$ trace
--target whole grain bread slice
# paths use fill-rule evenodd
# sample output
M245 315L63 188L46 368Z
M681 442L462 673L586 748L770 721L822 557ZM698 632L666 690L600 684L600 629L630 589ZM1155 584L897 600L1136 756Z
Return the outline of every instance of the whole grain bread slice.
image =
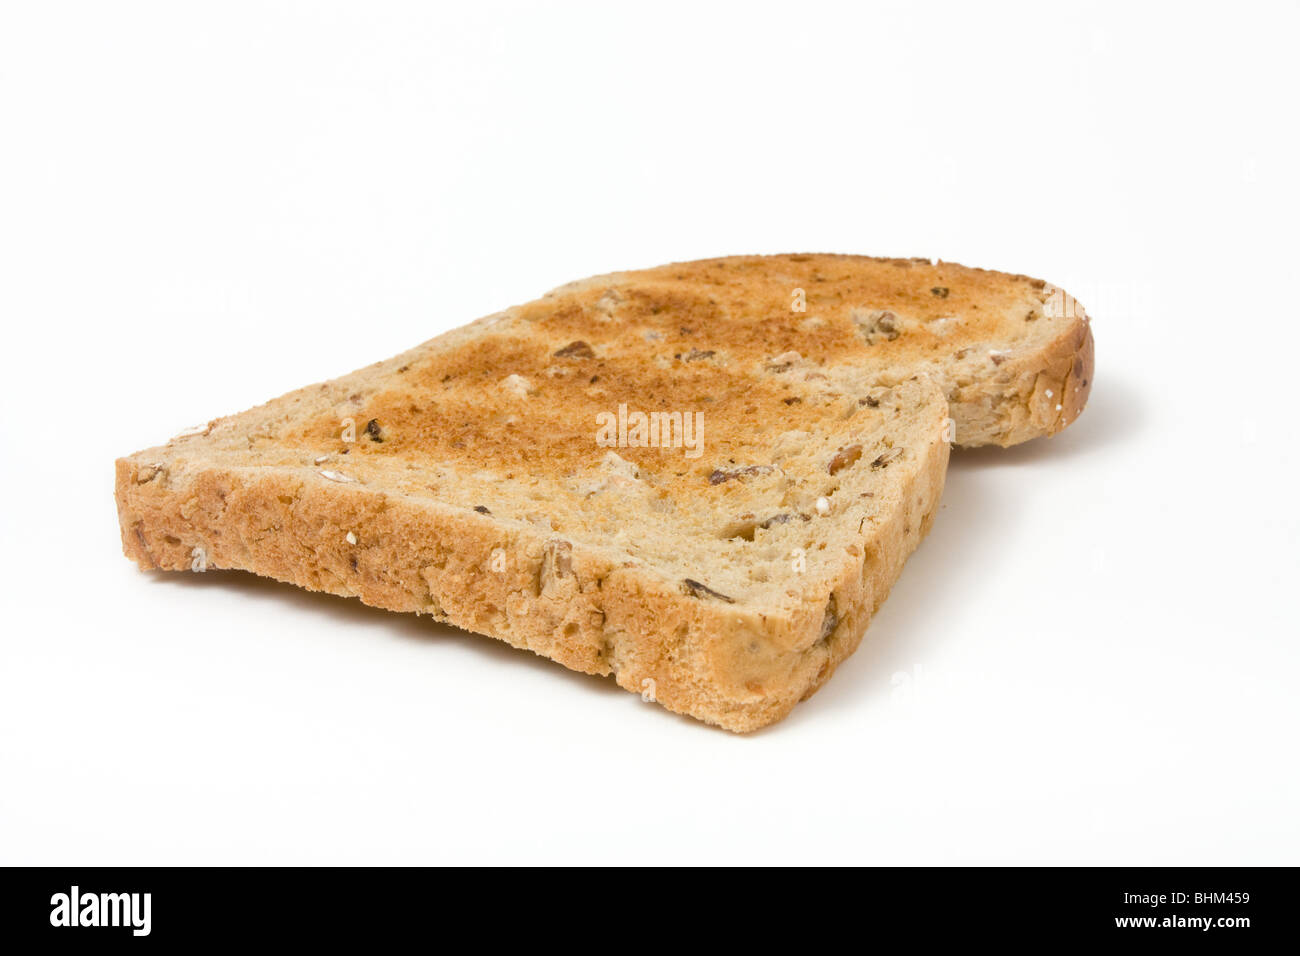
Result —
M1077 419L1086 403L1093 379L1094 347L1088 315L1072 296L1042 280L927 259L815 254L739 256L672 264L650 269L597 276L561 287L530 308L552 325L621 323L681 349L724 350L733 361L752 361L756 356L794 352L823 365L853 364L869 372L877 382L890 383L924 370L941 386L950 405L958 446L1011 445L1058 432Z
M354 374L302 389L117 462L116 495L124 550L143 567L167 570L240 569L393 610L420 613L533 651L581 672L614 676L620 685L675 711L741 732L778 720L819 687L859 642L869 620L934 519L953 432L943 391L924 373L889 382L851 363L827 368L792 352L678 344L704 332L695 312L666 302L655 327L593 319L561 295L493 315Z
M143 567L169 570L237 568L394 610L417 612L535 651L581 672L614 675L620 685L674 710L741 732L778 720L822 684L859 642L870 619L934 518L951 442L1006 445L1053 433L1074 420L1088 398L1094 358L1088 320L1072 298L1040 281L922 260L791 254L711 260L589 278L432 340L386 362L298 391L117 462L116 492L124 550Z

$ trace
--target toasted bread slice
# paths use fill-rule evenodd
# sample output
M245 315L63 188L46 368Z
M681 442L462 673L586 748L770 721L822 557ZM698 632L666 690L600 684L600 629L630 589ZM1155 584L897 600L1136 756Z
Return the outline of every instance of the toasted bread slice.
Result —
M795 339L783 333L764 340L758 323L729 325L704 293L670 283L645 289L619 282L613 295L599 283L490 316L364 370L298 391L117 462L116 493L124 550L143 567L169 570L240 569L391 610L421 613L538 653L577 671L605 675L670 709L739 732L777 721L818 688L857 646L869 620L934 519L953 433L944 392L926 373L906 372L887 382L879 369L849 362L820 366L852 339L825 330ZM763 281L776 294L785 278Z
M1058 432L1077 418L1087 401L1093 375L1093 340L1087 315L1074 298L1041 280L923 259L883 259L846 255L797 254L774 256L742 256L673 264L647 270L602 275L561 287L531 308L553 328L622 323L681 349L724 350L732 361L749 362L759 356L793 352L825 365L853 364L887 384L924 370L939 383L949 401L959 446L1011 445Z

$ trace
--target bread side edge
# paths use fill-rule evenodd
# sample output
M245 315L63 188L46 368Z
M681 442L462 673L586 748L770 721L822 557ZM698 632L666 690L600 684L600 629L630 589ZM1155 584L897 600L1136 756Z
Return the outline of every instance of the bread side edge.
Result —
M993 445L1009 447L1040 437L1052 437L1077 420L1088 402L1095 370L1095 348L1090 319L1073 297L1050 285L1044 288L1050 302L1054 295L1066 321L1059 333L1038 350L1008 358L999 376L965 391L960 402L953 402L953 416L957 423L956 444L966 448Z
M173 481L166 462L152 464L127 457L116 461L116 495L123 552L145 570L186 571L235 568L394 611L416 613L527 649L579 672L615 677L619 685L675 711L735 731L749 731L783 718L852 648L839 641L816 647L818 622L762 613L679 590L655 575L524 525L380 490L316 480L287 469L202 467L191 464Z

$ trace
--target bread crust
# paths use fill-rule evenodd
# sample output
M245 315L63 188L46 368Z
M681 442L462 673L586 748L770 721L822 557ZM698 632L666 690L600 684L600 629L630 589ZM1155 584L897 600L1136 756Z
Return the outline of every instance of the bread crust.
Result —
M992 445L1009 447L1040 437L1052 437L1079 418L1090 394L1095 363L1093 338L1090 321L1074 299L1058 289L1046 285L1046 290L1066 305L1057 334L1034 351L1007 357L998 374L949 396L953 414L957 421L961 447Z

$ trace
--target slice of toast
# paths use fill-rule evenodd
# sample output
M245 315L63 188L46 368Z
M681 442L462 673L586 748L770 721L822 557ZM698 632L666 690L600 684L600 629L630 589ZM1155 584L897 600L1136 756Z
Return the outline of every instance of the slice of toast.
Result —
M676 710L736 731L776 721L818 687L859 641L869 619L933 520L950 443L1007 445L1055 432L1075 419L1086 401L1092 374L1092 339L1086 317L1071 297L1037 280L921 260L792 254L712 260L584 279L341 379L313 386L118 462L117 497L124 549L144 567L243 569L394 610L415 611L534 650L579 671L615 675L621 685Z
M736 362L791 351L825 365L854 364L888 384L925 370L939 383L950 403L959 446L1010 445L1058 432L1077 418L1087 401L1093 375L1093 340L1087 315L1074 298L1041 280L924 259L884 259L848 255L796 254L775 256L741 256L672 264L652 269L599 276L566 285L531 307L534 314L547 315L550 326L623 323L681 349L722 349Z
M739 732L777 721L818 688L857 646L869 620L931 524L943 483L952 431L945 395L927 374L908 373L886 383L879 371L854 364L829 365L731 333L692 294L657 292L643 315L597 316L604 296L559 295L488 317L364 370L298 391L117 462L116 495L124 550L143 567L169 570L240 569L397 611L422 613L539 653L578 671L614 676L620 685L668 708ZM620 285L633 304L641 294Z

